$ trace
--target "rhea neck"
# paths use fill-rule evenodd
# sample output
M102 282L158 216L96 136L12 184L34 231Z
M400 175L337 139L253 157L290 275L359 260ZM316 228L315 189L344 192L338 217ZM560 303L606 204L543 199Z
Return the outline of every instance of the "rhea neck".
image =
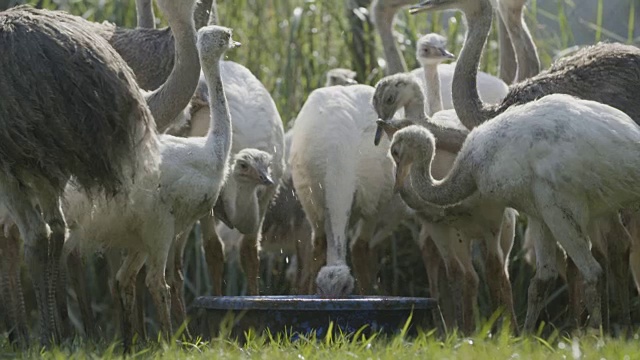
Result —
M155 18L152 5L152 0L136 0L135 4L136 6L137 22L137 26L141 28L148 28L152 29L155 28Z
M500 2L500 11L505 19L506 27L514 49L517 62L517 69L515 82L519 82L536 75L540 72L540 62L538 56L537 50L529 30L525 22L523 15L524 6L508 7L506 3Z
M416 81L411 81L408 86L410 86L412 91L408 101L404 105L405 117L411 120L416 124L424 127L431 131L438 140L438 147L443 150L456 153L460 150L468 134L468 131L461 130L440 125L431 121L425 112L425 100L419 85ZM437 86L427 92L437 92L437 95L434 95L440 105L435 105L442 107L440 95L439 82L439 76ZM430 95L428 95L429 101L431 101Z
M469 197L475 192L476 186L471 173L472 165L464 163L466 158L465 153L461 152L456 159L449 173L446 177L441 180L437 180L433 178L431 170L432 160L433 162L435 145L430 139L424 139L424 142L415 147L414 155L415 159L410 172L411 185L414 189L409 191L409 195L414 197L413 202L418 202L414 194L417 194L422 201L434 205L446 207L457 204Z
M428 108L427 113L428 116L433 116L436 112L441 111L443 107L442 103L441 92L440 79L438 71L438 63L430 64L425 62L422 64L426 86L426 95Z
M499 77L507 84L513 83L516 77L517 67L517 62L513 46L505 23L503 20L501 15L496 17L498 24L498 35L499 57L499 62L498 66L499 70Z
M258 213L258 199L257 195L258 185L254 182L247 179L242 179L232 174L228 179L223 188L221 196L224 196L225 211L230 221L237 227L244 232L249 232L254 231L257 226L259 214Z
M219 25L217 8L217 4L216 0L197 0L196 3L196 7L193 15L195 23L196 29L199 29L207 25Z
M409 85L411 92L410 100L407 101L404 105L405 117L409 119L423 122L428 120L427 114L425 112L425 105L424 96L420 87L415 81L411 81Z
M223 54L219 54L213 59L202 59L203 71L208 86L209 94L210 123L208 132L206 138L206 147L213 151L214 158L218 164L224 166L227 162L230 151L232 138L231 129L231 117L220 73L220 59Z
M459 59L456 65L452 82L452 97L454 108L462 124L469 129L471 129L485 121L493 117L494 113L491 109L485 108L478 94L477 87L477 78L478 68L484 45L490 31L493 11L491 5L488 0L478 0L477 4L478 8L473 11L469 11L465 12L468 28L464 45L459 56Z
M396 43L392 28L395 14L399 7L386 5L385 5L383 0L374 0L372 7L375 25L381 39L386 62L386 75L407 72L407 65Z
M180 113L188 103L198 83L200 63L196 46L196 32L192 16L189 12L187 17L183 17L165 13L175 40L175 56L173 69L164 84L147 96L147 102L155 120L159 132L163 132Z

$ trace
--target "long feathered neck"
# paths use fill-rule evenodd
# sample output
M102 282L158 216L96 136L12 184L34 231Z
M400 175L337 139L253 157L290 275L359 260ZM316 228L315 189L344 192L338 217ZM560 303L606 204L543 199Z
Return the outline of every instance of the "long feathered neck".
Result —
M137 23L137 27L144 28L148 28L152 29L155 28L155 18L152 4L152 0L136 0L135 5L136 5Z
M231 124L231 117L220 73L220 62L217 58L213 64L203 65L203 72L208 86L209 92L210 121L209 130L206 139L206 147L212 150L216 162L216 166L223 167L227 164L232 141Z
M424 95L421 90L419 85L415 82L412 82L409 84L412 96L408 102L404 104L405 117L409 119L414 120L418 122L423 123L428 120L427 114L425 112L425 102Z
M465 42L456 65L452 83L452 99L455 110L460 120L468 129L472 129L476 126L493 117L495 113L492 108L485 108L478 94L477 87L477 78L478 68L483 48L490 30L493 10L490 3L485 0L479 0L479 10L472 13L465 13L468 26Z
M175 59L173 68L164 84L149 94L146 99L157 125L159 132L163 132L180 113L189 102L199 80L199 70L200 64L196 44L196 34L193 19L190 14L187 19L173 18L168 14L164 14L169 18L169 23L175 39Z
M396 43L396 40L393 35L393 21L397 7L391 7L384 4L384 1L380 0L375 0L371 6L373 14L375 26L380 36L387 65L386 68L386 75L407 72L407 65Z
M208 25L218 25L220 24L218 14L217 5L217 1L213 0L211 6L210 15L208 21Z
M194 13L194 19L196 30L198 30L203 27L207 25L210 20L211 15L212 16L211 12L216 8L216 2L213 0L196 0L196 7ZM217 11L216 13L216 21L217 19ZM217 25L217 21L216 24L211 25Z
M510 36L517 60L517 73L515 82L519 82L536 75L540 72L540 63L536 47L532 37L524 19L523 12L523 7L506 8L506 3L500 11L506 14L506 26Z
M469 163L468 151L462 150L456 159L452 168L445 178L441 180L435 180L431 174L431 166L434 156L434 143L430 141L424 141L426 142L415 151L417 159L412 166L410 175L411 185L415 191L423 201L440 206L449 206L454 205L464 200L473 194L477 188L472 174L473 164Z
M405 117L411 120L416 124L424 127L431 131L438 140L438 147L443 150L456 153L460 150L469 132L467 131L442 126L434 122L431 122L424 109L424 96L418 84L412 82L413 97L411 95L411 100L404 105ZM436 68L437 85L427 92L437 92L436 98L435 102L439 102L440 109L442 104L440 93L439 78ZM432 101L428 94L428 101Z
M441 92L440 79L438 71L438 64L424 64L423 67L424 75L426 86L426 95L428 108L427 113L428 116L433 116L436 112L441 111L443 107L442 103Z
M517 66L516 57L509 33L505 23L500 14L494 18L497 19L498 25L499 62L499 77L507 84L513 83L516 76Z
M225 211L230 221L241 231L253 231L257 228L259 220L259 209L257 193L257 184L236 179L234 176L230 176L224 186L222 193L224 197Z

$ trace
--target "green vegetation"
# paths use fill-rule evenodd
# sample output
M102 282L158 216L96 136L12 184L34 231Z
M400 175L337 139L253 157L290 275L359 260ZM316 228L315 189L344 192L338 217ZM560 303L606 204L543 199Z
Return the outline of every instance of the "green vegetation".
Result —
M252 335L247 343L242 346L235 341L224 339L215 339L209 342L181 343L183 345L151 344L146 347L139 347L130 358L215 359L291 359L299 360L326 359L473 359L481 360L504 359L639 359L638 338L628 341L593 336L571 337L561 337L556 334L546 340L539 337L515 338L503 333L492 337L480 335L464 338L452 335L444 339L439 339L432 334L423 334L413 338L404 337L400 335L393 337L337 336L332 338L316 339L314 337L300 338L294 341L290 338L265 336L259 337ZM32 359L116 359L123 358L120 345L114 344L89 344L78 341L69 345L47 351L35 347L23 352L18 352L7 347L0 348L0 352L5 352L0 357Z
M381 45L373 27L366 19L369 0L218 0L221 25L234 28L234 37L245 46L228 53L228 58L246 66L263 82L274 98L285 123L294 118L310 92L324 83L324 74L328 69L336 67L348 67L358 71L358 80L363 83L373 84L382 77L383 71L379 64L383 63ZM464 30L459 13L448 19L442 13L410 15L405 11L398 15L396 30L401 37L403 52L410 68L418 67L414 58L415 41L419 35L428 32L437 32L447 35L451 49L457 54L462 44ZM577 2L570 0L559 0L556 14L539 11L536 0L530 0L528 17L544 68L548 67L555 53L572 44L573 34L567 22L567 8L575 6ZM93 21L107 20L126 27L134 27L136 21L134 0L26 0L31 4L53 9L63 9ZM634 42L635 0L629 1L628 33L620 35L612 34L601 27L604 0L599 0L598 12L592 20L592 27L596 30L594 42L599 40L603 33L620 41ZM494 30L490 37L488 47L481 65L482 70L496 75L498 58L497 51L497 36ZM536 27L537 17L548 17L560 24L560 33L552 33ZM361 33L365 46L357 46L356 33ZM347 9L348 4L359 4L353 9ZM449 23L448 32L442 28L445 22ZM156 15L162 19L161 14L156 10Z

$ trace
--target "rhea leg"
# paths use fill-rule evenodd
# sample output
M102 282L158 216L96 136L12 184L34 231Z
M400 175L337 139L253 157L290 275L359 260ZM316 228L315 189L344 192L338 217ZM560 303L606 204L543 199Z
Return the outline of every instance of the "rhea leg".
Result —
M298 294L306 294L308 290L308 284L312 275L311 273L313 247L311 240L311 227L306 218L299 224L293 224L293 238L296 244L296 250L297 262L296 260L297 270L296 281L295 285L296 289L293 293Z
M424 223L439 252L444 264L447 279L454 308L455 318L452 322L446 323L447 329L452 329L458 326L462 327L464 322L464 306L463 302L464 298L463 287L465 282L464 277L464 270L462 266L459 262L454 251L451 247L451 228L440 224Z
M600 287L598 290L603 298L601 302L601 310L604 330L609 332L609 294L608 287L611 274L610 269L607 247L604 237L604 233L608 233L610 228L610 218L605 218L594 221L590 227L590 237L592 246L591 253L602 268L604 275L598 285Z
M566 257L566 281L568 289L569 311L571 313L573 326L579 328L583 322L584 312L583 295L584 297L581 281L582 283L578 268L570 257Z
M13 224L6 235L0 228L0 262L1 266L0 279L0 293L5 310L5 318L10 342L16 342L21 346L26 347L29 342L29 338L28 327L20 275L20 237L18 228Z
M312 237L313 253L310 266L310 276L306 279L308 283L306 283L309 294L314 294L316 291L316 287L315 280L321 268L326 264L327 254L327 239L323 227L319 226L314 226L312 233Z
M203 246L203 250L212 284L213 292L213 296L222 296L222 286L225 260L224 251L224 246L216 231L215 225L215 218L212 213L211 213L200 219L200 223L202 234Z
M51 233L49 237L49 251L47 264L48 288L48 301L51 320L59 337L68 332L68 329L62 329L65 324L71 326L68 322L66 299L66 290L64 272L61 268L62 253L66 235L66 223L61 206L60 197L51 195L49 196L42 196L39 201L45 221L49 226ZM62 315L67 318L61 318Z
M637 291L640 292L640 211L624 211L623 214L625 219L626 227L629 231L631 241L629 259L630 268Z
M122 318L121 322L122 328L123 344L125 352L130 351L134 334L134 325L136 322L135 306L136 296L136 278L147 257L145 253L131 251L125 258L116 275L116 294L120 295L121 308L122 312Z
M265 215L271 201L277 190L277 185L271 185L259 196L259 225L255 233L250 234L246 234L242 237L240 250L241 264L242 268L246 275L248 286L248 295L259 295L259 289L258 281L259 277L259 252L261 233Z
M473 265L471 253L471 243L469 238L456 229L452 229L452 248L456 258L460 264L463 271L463 286L462 311L463 323L458 325L462 327L463 334L471 334L475 329L475 311L477 302L479 279Z
M186 309L184 295L184 284L183 261L183 257L184 251L190 232L185 231L177 237L176 242L172 245L168 256L168 260L166 272L166 276L168 281L171 295L172 315L176 323L180 326L186 321ZM185 328L186 334L190 337L188 328ZM188 226L189 231L193 226Z
M351 259L352 261L354 274L359 286L358 287L359 293L362 295L370 294L372 290L372 274L369 244L375 230L376 221L363 220L359 224L357 235L353 240L351 244Z
M428 232L429 226L422 225L419 235L418 242L421 252L423 262L428 277L430 296L438 301L441 314L437 312L433 312L435 324L440 324L444 319L444 323L450 325L454 323L455 315L455 310L452 304L452 299L447 279L445 266L437 247ZM440 318L442 315L442 320Z
M552 234L565 250L567 254L575 263L583 278L585 303L590 316L589 325L594 328L599 328L602 324L600 284L602 280L603 269L592 255L589 249L589 240L585 230L588 224L588 215L584 213L588 207L578 202L577 199L563 199L562 195L550 189L543 183L533 190L537 198L538 209Z
M528 230L534 242L534 248L536 256L536 271L534 277L531 281L528 291L528 300L526 317L524 327L524 331L528 333L533 332L540 314L544 306L544 302L554 281L558 275L556 267L556 242L553 236L547 227L541 220L529 216L528 225Z
M618 317L623 328L629 328L631 324L629 296L629 283L630 265L629 260L630 247L632 240L629 233L623 224L620 215L617 214L611 218L609 232L605 234L605 238L609 260L611 280L609 289L613 289L615 303L614 310L618 313Z
M145 264L147 268L146 284L153 300L160 325L162 336L167 340L173 335L171 319L171 295L169 287L166 282L165 273L167 260L169 250L165 251L157 251L155 256L148 256Z
M48 254L56 255L54 243L50 252L48 231L46 221L42 214L32 205L30 196L26 194L27 190L19 185L13 180L5 178L0 178L0 201L3 201L16 224L24 241L24 252L25 260L30 271L39 311L39 317L41 329L41 344L57 343L60 338L56 318L56 288L51 276L55 269ZM55 202L54 199L47 202ZM48 196L55 197L53 194Z
M85 333L90 339L97 339L97 325L91 306L92 301L90 293L87 288L87 281L85 275L86 269L86 265L84 260L77 250L73 249L68 255L67 260L67 266L70 284L76 294L76 296L79 307Z
M510 320L512 330L518 332L517 319L515 313L511 284L509 280L507 265L508 257L509 253L503 253L503 247L510 251L511 246L508 246L508 241L503 240L503 238L511 239L510 243L513 244L513 238L515 234L515 218L514 214L505 209L499 226L495 226L491 231L485 231L484 239L486 247L486 279L492 296L493 310L495 311L502 306Z

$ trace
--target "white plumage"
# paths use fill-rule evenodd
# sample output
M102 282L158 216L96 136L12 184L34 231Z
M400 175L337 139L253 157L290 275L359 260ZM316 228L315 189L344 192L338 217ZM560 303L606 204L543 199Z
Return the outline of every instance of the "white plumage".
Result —
M536 238L537 271L529 290L530 298L538 299L549 282L554 280L557 275L554 237L559 242L577 266L584 279L586 304L590 315L590 325L597 327L602 324L599 285L603 271L589 250L589 234L598 219L605 218L640 200L638 157L640 153L640 129L627 114L610 106L561 94L553 94L536 101L514 107L477 127L470 133L450 173L441 181L433 180L428 171L433 148L433 137L425 130L412 126L396 133L391 149L404 172L407 164L415 160L411 173L411 183L420 196L427 202L444 206L454 205L475 194L483 198L528 213L532 235ZM532 308L538 306L530 300L525 328L532 328L538 315Z
M508 94L508 87L505 82L496 77L486 73L479 71L477 77L478 92L481 99L486 103L499 103ZM452 85L453 75L456 63L438 64L438 72L440 77L442 104L444 110L453 109L452 94ZM422 88L426 93L426 85L424 75L424 71L421 67L410 71L418 80Z
M353 241L362 242L367 246L374 230L380 208L391 200L393 181L393 165L386 153L388 141L376 147L372 141L376 128L375 121L377 115L370 104L374 88L364 85L353 85L346 87L329 87L313 91L299 113L294 127L291 151L291 170L296 191L313 229L314 247L322 249L321 242L327 237L326 265L319 273L316 282L318 292L331 295L344 295L353 291L353 279L346 264L347 227L362 218L360 236ZM368 286L366 279L359 279L363 286ZM314 254L317 259L322 254Z

